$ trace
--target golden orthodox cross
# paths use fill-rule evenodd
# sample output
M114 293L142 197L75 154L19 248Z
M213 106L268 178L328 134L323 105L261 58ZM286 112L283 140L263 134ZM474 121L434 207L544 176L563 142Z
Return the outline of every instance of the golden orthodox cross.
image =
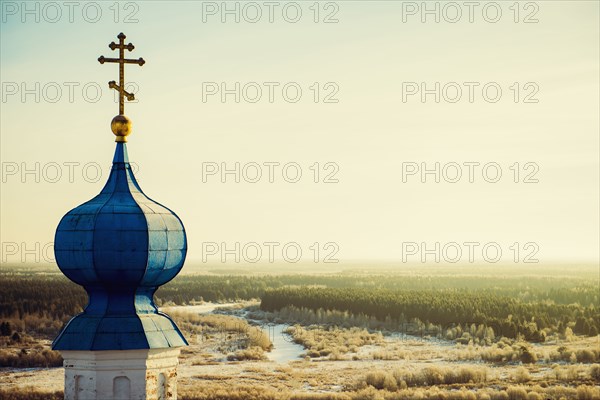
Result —
M103 56L98 57L98 61L102 64L106 62L119 64L119 84L117 85L115 81L109 81L109 88L116 89L119 93L119 115L124 115L124 96L130 101L135 99L134 94L127 92L124 87L125 86L124 77L124 66L126 63L137 64L141 66L145 63L144 59L140 58L136 60L124 58L125 50L132 51L135 46L131 43L125 45L123 40L127 37L121 32L117 37L119 40L119 44L112 42L108 45L111 50L119 49L119 58L106 58Z

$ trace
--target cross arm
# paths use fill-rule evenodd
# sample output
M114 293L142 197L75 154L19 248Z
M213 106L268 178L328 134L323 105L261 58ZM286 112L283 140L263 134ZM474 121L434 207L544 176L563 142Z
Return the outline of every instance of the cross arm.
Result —
M114 50L121 47L130 51L133 51L135 47L132 43L126 44L128 45L122 44L116 44L115 42L111 42L108 47L112 50Z
M138 60L128 59L122 59L122 60L118 58L107 58L103 56L99 56L98 61L102 64L106 63L104 62L113 63L119 63L123 62L124 63L137 64L141 66L145 64L145 60L142 58L136 59Z
M129 101L131 101L135 100L135 98L134 94L128 92L123 89L124 90L121 90L121 87L114 81L109 81L108 84L109 84L109 88L114 89L115 89L120 92L123 91L121 92L126 96Z

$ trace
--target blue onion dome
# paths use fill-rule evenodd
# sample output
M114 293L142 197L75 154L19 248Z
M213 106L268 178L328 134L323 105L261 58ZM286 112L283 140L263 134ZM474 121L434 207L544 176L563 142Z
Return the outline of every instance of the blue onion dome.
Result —
M118 350L164 348L185 346L187 342L175 324L166 314L159 312L153 301L153 296L158 287L168 282L176 276L183 266L187 250L186 234L182 222L174 212L146 196L136 181L128 159L126 143L117 141L111 172L107 182L100 194L66 214L59 223L55 237L55 257L60 270L72 281L84 287L90 300L84 311L71 320L52 344L55 350Z

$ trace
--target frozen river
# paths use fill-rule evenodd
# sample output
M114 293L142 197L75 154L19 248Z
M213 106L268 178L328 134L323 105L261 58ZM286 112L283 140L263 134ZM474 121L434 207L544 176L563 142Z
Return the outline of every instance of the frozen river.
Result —
M273 349L265 354L270 360L279 363L286 363L290 361L297 360L302 356L305 350L302 346L293 342L290 336L283 332L288 326L284 324L270 324L262 326L263 331L270 339L273 344ZM200 305L178 306L172 306L159 309L167 313L172 312L182 312L198 314L208 314L213 313L216 308L224 308L236 306L238 303L205 303Z
M290 361L297 360L306 351L301 345L294 343L289 335L283 332L289 325L277 324L273 324L268 326L263 327L263 330L269 337L274 346L271 352L267 353L268 358L273 361L279 363L286 363Z

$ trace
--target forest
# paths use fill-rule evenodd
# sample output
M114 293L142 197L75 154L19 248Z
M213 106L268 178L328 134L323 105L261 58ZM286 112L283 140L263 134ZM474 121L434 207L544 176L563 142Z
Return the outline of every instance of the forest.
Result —
M524 301L488 290L475 290L471 291L455 289L437 290L404 290L344 288L296 287L286 287L266 291L262 297L261 310L274 311L287 307L303 308L315 311L320 310L332 310L345 311L353 315L365 315L383 321L389 319L403 323L415 320L440 327L445 331L456 326L483 325L483 329L492 328L497 337L516 338L520 336L530 342L544 342L547 333L564 333L568 327L576 334L595 336L599 333L599 310L593 303L586 307L576 303L568 304L558 304L546 301ZM579 287L578 294L587 291Z
M562 332L569 326L575 334L595 336L600 330L599 294L596 285L583 279L539 275L527 277L509 276L493 279L481 276L441 275L399 275L347 273L334 275L305 275L301 274L279 275L181 275L158 290L155 296L156 305L176 304L181 305L204 301L219 302L260 299L263 310L271 311L290 306L299 308L347 311L352 314L362 314L382 320L410 321L414 319L445 327L455 324L483 324L508 337L515 337L520 334L530 341L543 341L545 332L553 331ZM59 274L18 272L5 269L0 272L0 335L11 335L14 331L41 334L49 337L56 334L64 323L84 308L87 302L85 290Z
M290 275L181 275L159 289L156 294L160 300L180 304L203 300L216 302L235 300L260 299L268 289L276 289L289 286L313 286L331 288L352 288L400 290L420 290L457 289L467 291L477 291L481 293L500 293L505 296L518 298L526 302L542 302L547 301L558 304L570 304L577 303L583 305L598 304L600 300L597 284L588 283L584 280L565 277L541 276L530 276L525 279L521 276L506 276L493 278L481 276L443 275L409 275L354 273L338 275L312 275L299 273Z

